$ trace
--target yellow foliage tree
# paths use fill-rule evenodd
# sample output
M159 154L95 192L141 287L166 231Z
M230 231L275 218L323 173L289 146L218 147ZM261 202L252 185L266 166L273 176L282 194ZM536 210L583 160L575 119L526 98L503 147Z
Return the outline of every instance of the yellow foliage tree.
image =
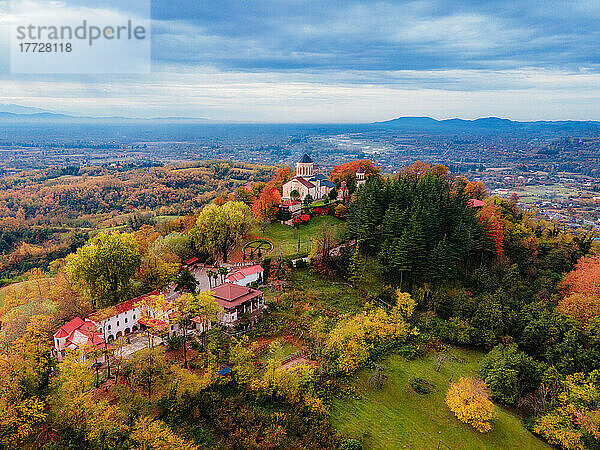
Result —
M563 384L563 389L554 403L554 408L539 418L534 427L534 432L539 433L550 443L571 450L581 450L588 448L585 441L597 443L600 441L600 409L597 402L600 397L600 371L594 370L588 374L578 373L567 376Z
M348 317L340 322L331 332L327 341L325 350L338 370L346 374L352 374L375 353L390 347L394 343L405 338L408 333L408 326L400 314L388 313L380 308L373 308L367 311Z
M252 361L253 354L252 350L248 345L248 339L246 335L243 338L237 341L230 351L230 361L235 371L238 383L246 383L250 381L255 371Z
M456 383L452 383L446 395L446 403L450 409L456 416L460 420L471 425L478 431L482 433L491 431L492 426L490 422L494 416L494 405L489 399L490 394L486 384L480 380L468 377L463 377Z
M399 287L396 291L396 295L397 299L395 307L400 313L405 320L409 320L412 315L416 306L416 302L409 293L403 292Z
M174 433L165 423L159 420L153 420L147 416L137 421L132 431L130 438L135 443L132 448L135 450L168 450L172 449L189 450L194 450L198 447Z

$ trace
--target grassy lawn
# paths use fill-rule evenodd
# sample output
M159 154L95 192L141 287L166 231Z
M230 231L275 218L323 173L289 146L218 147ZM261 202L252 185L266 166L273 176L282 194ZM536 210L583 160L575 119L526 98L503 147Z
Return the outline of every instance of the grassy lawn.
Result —
M369 370L365 370L358 374L351 387L355 389L356 395L335 399L331 414L334 427L349 437L361 440L367 449L399 449L403 448L420 449L506 449L510 448L537 449L552 448L524 429L520 417L508 409L497 406L492 432L485 434L478 433L470 426L459 421L447 407L444 400L451 378L456 382L461 376L477 374L481 352L452 348L451 353L455 358L447 362L439 372L435 371L435 354L411 362L398 355L391 355L382 361L388 370L389 377L383 389L377 390L370 387L368 383ZM407 383L414 376L423 378L436 386L436 392L420 396Z
M365 294L351 287L345 280L322 277L313 273L307 269L293 271L292 282L298 293L308 308L313 308L307 310L310 314L318 315L322 312L338 313L355 313L363 309L365 298Z
M298 248L298 236L300 240L300 252L309 252L311 247L311 241L322 225L333 227L336 226L341 229L344 225L344 221L332 216L320 216L312 218L308 223L300 225L297 231L292 227L278 223L271 223L267 225L263 233L259 227L254 227L251 234L253 238L263 238L272 241L275 247L273 255L278 253L280 249L284 257L299 253Z
M163 223L172 221L179 218L181 216L177 215L159 215L155 216L156 223Z
M329 205L333 203L334 202L330 201L326 203L324 199L321 199L310 204L311 207L324 207Z

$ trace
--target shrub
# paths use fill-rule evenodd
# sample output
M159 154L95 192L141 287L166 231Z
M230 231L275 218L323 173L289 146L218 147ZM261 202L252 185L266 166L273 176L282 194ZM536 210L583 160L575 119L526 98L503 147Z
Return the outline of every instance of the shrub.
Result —
M409 360L413 360L419 358L425 354L425 348L417 344L408 344L399 347L398 352L401 356Z
M339 449L342 450L362 450L363 448L362 444L360 441L353 439L347 439L340 445Z
M483 362L482 371L486 383L490 388L493 397L501 402L512 405L516 405L517 401L525 395L534 391L540 383L544 368L543 364L536 361L525 353L518 350L517 346L513 344L506 346L499 344L487 355Z
M417 393L421 395L425 395L434 392L436 389L435 385L424 379L419 377L414 377L409 380L409 384L413 390Z
M178 350L181 346L183 342L183 338L184 337L173 334L174 335L168 335L166 339L167 342L170 348L174 350Z
M309 265L308 264L304 259L297 259L295 263L295 267L300 269L301 268L305 268Z
M379 354L405 340L410 331L396 308L389 313L380 308L374 308L368 311L349 316L339 322L330 333L326 343L325 351L332 362L334 370L347 374L351 374L371 359L374 355Z

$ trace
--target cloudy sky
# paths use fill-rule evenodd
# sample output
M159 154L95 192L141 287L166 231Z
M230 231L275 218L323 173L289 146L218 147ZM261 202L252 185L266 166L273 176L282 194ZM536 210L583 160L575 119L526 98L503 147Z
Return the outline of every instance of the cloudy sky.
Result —
M4 26L0 34L0 102L89 115L122 115L136 117L192 116L218 120L276 122L367 122L407 115L428 115L436 118L498 116L521 120L548 119L600 119L600 1L512 0L343 1L259 0L152 0L152 74L136 75L10 75L7 23L10 19L8 2L0 0L0 21ZM53 1L54 5L72 6L70 1ZM78 0L79 6L95 2Z

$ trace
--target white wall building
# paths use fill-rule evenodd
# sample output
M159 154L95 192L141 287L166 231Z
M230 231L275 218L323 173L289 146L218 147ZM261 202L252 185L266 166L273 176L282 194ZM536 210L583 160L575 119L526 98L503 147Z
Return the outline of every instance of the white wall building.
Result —
M261 265L252 265L254 266L247 267L235 272L228 276L226 280L231 283L242 286L247 286L256 281L261 281L263 276L264 270Z
M95 323L102 336L109 342L110 342L122 336L127 335L138 330L140 326L138 323L142 315L142 311L135 305L148 296L159 295L158 290L144 295L131 299L111 307L96 312L87 317L88 319Z

